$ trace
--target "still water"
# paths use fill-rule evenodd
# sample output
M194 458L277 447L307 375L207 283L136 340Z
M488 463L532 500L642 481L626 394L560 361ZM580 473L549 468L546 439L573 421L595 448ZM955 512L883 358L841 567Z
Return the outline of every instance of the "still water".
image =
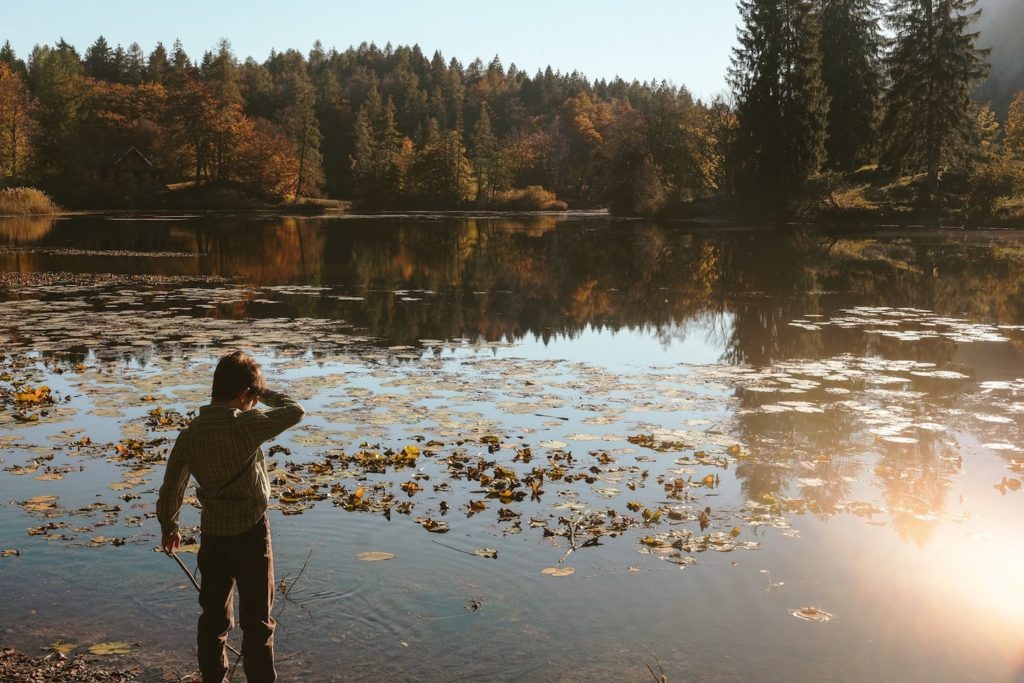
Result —
M279 626L279 670L284 680L651 680L650 668L674 681L1024 681L1024 457L1020 421L1024 412L1024 238L1012 233L829 234L807 229L697 229L584 215L500 217L413 216L312 218L175 216L0 220L0 590L4 596L1 644L33 652L62 640L81 652L100 642L123 641L148 681L193 670L195 594L180 568L159 552L154 506L167 450L178 428L206 398L215 358L239 345L260 357L271 385L299 398L308 418L277 441L271 457ZM199 512L187 502L182 523L196 525Z

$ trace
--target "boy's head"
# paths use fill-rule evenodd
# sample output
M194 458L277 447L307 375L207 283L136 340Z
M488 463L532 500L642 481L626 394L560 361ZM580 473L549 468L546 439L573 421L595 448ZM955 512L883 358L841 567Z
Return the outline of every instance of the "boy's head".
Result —
M224 402L233 400L243 391L248 389L254 392L257 396L265 390L266 386L261 367L251 356L240 350L236 350L221 357L214 373L212 391L212 401L217 402Z

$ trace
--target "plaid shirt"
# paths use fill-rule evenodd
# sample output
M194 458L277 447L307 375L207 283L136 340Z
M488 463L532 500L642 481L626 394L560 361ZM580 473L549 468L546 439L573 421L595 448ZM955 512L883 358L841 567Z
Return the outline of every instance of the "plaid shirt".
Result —
M179 514L190 473L197 481L197 497L201 506L201 529L204 534L220 535L237 535L252 527L267 510L270 490L262 444L300 421L305 411L296 401L280 393L265 390L259 399L272 409L264 411L254 409L243 412L221 405L202 406L197 417L180 433L169 456L157 504L157 516L165 535L177 532Z

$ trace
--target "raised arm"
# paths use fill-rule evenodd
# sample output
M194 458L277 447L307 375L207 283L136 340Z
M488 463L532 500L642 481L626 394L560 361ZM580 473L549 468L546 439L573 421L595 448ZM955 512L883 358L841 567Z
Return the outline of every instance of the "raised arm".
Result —
M298 402L282 393L269 390L264 390L260 395L260 401L271 408L267 410L253 410L247 411L240 416L245 428L259 444L276 436L285 430L301 421L305 413L304 409Z

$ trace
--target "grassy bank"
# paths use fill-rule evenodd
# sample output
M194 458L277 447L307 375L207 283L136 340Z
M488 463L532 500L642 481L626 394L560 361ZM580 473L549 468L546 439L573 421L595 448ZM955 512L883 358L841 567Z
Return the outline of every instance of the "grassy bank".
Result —
M60 208L55 204L47 194L37 189L28 187L15 187L0 190L0 215L51 215L59 212Z

